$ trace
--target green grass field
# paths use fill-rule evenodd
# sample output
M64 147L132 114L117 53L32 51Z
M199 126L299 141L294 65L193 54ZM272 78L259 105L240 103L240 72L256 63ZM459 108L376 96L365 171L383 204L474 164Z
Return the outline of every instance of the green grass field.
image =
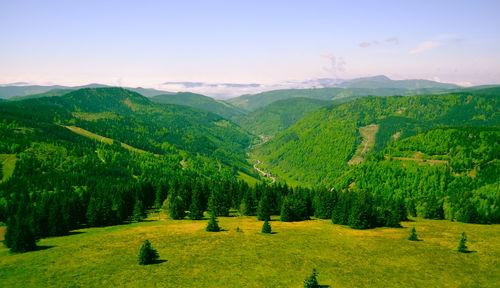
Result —
M303 281L311 272L314 266L318 270L320 284L332 287L500 287L500 225L480 225L421 219L403 223L404 228L380 228L369 230L353 230L343 226L334 225L328 220L315 220L292 223L272 221L271 225L276 234L268 235L260 233L262 222L258 222L255 217L220 217L220 224L226 231L215 233L205 232L206 220L199 221L183 220L164 220L129 224L103 228L81 229L78 234L41 240L39 244L47 249L21 254L12 254L4 247L0 248L0 287L302 287ZM148 239L157 250L163 263L144 266L137 265L138 252L144 239ZM465 254L456 252L462 231L467 232L469 249L476 252ZM406 240L413 225L422 241L414 242ZM244 232L235 232L238 226Z

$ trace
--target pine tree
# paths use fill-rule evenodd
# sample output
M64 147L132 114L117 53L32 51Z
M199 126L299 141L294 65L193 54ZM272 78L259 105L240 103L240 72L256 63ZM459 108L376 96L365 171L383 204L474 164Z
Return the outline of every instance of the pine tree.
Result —
M193 192L191 204L189 208L189 218L195 220L199 220L203 218L202 197L202 192L199 187L200 186L196 185Z
M258 204L257 212L258 220L261 221L270 220L271 210L271 203L269 198L270 198L267 191L264 191Z
M229 216L230 202L229 196L224 193L226 192L223 188L219 187L214 187L214 188L211 192L208 202L208 209L211 214L215 214L215 216Z
M245 193L240 209L242 214L248 216L255 216L257 213L257 209L258 205L255 194L255 190L253 189L248 189Z
M305 279L304 284L304 288L319 288L320 286L318 282L317 277L318 274L315 268L313 268L313 271L311 275Z
M156 250L152 248L150 243L147 239L142 246L140 250L139 257L139 264L142 265L146 265L154 263L159 257L159 256Z
M216 218L215 214L212 213L210 219L206 228L206 231L211 232L219 232L221 230L218 224L218 222Z
M5 234L5 238L4 242L7 247L11 249L11 252L25 252L37 249L36 248L36 238L33 227L32 222L29 215L28 204L24 205L21 203L16 214L10 217L7 225L7 229Z
M139 222L141 221L145 218L145 214L144 207L142 203L143 202L138 199L137 199L134 206L133 215L134 220Z
M462 235L462 237L459 243L458 250L458 252L464 253L468 252L468 247L466 245L467 237L465 232L463 232Z
M315 195L313 199L314 212L314 216L321 219L327 219L332 217L332 213L336 202L336 195L335 191L331 191L327 189L323 188L318 190L317 190Z
M415 227L413 227L411 231L411 233L408 239L408 240L413 241L419 241L418 236L417 236Z
M267 218L264 222L263 226L262 227L262 233L271 234L272 230L271 231L271 226L268 221Z
M177 220L183 219L185 216L184 205L183 200L180 196L176 196L170 206L170 215L172 219Z
M292 221L293 214L290 206L288 197L285 197L282 203L281 211L280 216L280 221L286 222L291 221Z
M350 210L350 214L348 224L351 228L358 229L364 229L371 228L376 226L376 218L373 213L373 197L370 192L360 191L355 194L355 199Z

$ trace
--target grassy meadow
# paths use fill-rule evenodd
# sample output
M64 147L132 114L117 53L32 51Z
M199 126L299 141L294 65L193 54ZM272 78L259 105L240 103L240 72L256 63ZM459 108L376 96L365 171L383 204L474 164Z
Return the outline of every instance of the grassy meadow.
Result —
M93 228L79 230L68 236L44 239L39 242L40 250L21 254L11 254L6 247L0 247L0 287L221 287L302 287L303 281L315 267L318 271L320 284L332 287L500 287L500 225L486 225L468 224L445 221L416 219L403 223L404 228L380 228L369 230L353 230L343 226L334 225L328 220L314 220L290 223L272 221L273 235L261 233L262 222L257 221L255 217L220 217L220 226L226 230L215 234L205 231L207 221L169 220L150 221L102 228ZM138 254L142 241L147 239L159 251L161 261L157 264L144 266L137 265ZM469 237L468 246L472 253L463 254L456 251L461 235L465 231ZM414 242L406 240L413 225L422 241ZM243 232L236 232L238 226Z

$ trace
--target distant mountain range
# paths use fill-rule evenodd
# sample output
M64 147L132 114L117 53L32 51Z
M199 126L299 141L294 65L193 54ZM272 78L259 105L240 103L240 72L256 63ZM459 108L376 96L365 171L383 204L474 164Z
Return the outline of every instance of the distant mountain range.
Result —
M8 99L17 100L53 96L61 96L71 91L86 88L99 88L112 87L107 85L94 83L81 86L72 86L52 85L48 86L34 85L29 85L29 83L23 82L16 82L3 85L0 85L0 99ZM136 88L124 88L136 92L147 97L151 97L162 94L168 94L170 92L147 88L138 87Z
M144 96L151 97L172 92L188 92L206 95L213 98L222 99L234 98L238 96L256 94L274 90L301 89L326 88L347 88L370 89L401 89L414 90L416 94L422 89L452 89L461 88L458 85L420 79L400 80L394 80L382 75L377 76L352 79L320 78L303 81L288 81L271 84L249 83L215 83L180 81L169 81L161 83L156 89L146 88L123 88L139 93ZM21 97L49 92L53 95L59 93L52 90L70 89L110 87L111 86L100 84L92 84L74 87L59 85L42 86L40 85L31 85L26 82L17 82L0 85L0 99L8 99L14 97ZM436 92L435 91L423 91L423 93Z

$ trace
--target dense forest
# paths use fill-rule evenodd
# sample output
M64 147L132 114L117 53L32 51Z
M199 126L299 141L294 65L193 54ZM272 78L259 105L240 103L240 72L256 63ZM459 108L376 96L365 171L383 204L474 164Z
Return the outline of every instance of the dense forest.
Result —
M336 181L336 188L343 189L366 191L374 195L389 199L394 197L404 200L409 213L413 216L436 219L446 219L472 223L500 223L500 128L489 128L469 127L467 128L453 128L432 130L394 143L382 151L375 153L354 169Z
M266 162L271 171L279 171L278 176L285 176L293 180L312 185L332 185L335 179L350 169L348 162L354 155L358 146L363 140L360 134L360 128L375 124L379 127L375 137L374 148L379 151L395 140L409 137L433 128L455 126L498 126L500 122L500 104L499 99L500 89L495 88L475 91L440 95L399 96L389 97L367 97L350 101L344 104L327 106L309 114L265 144L256 147L254 153Z
M203 110L208 111L221 116L227 119L232 119L235 117L239 117L244 115L244 112L237 108L233 106L227 102L216 100L210 97L199 94L194 93L182 92L172 94L164 94L155 96L151 98L151 100L158 103L167 104L175 104L188 106Z
M267 137L271 137L283 131L294 124L303 117L321 107L333 104L333 101L297 97L274 102L264 107L240 117L234 119L235 122L248 131L256 135L262 135Z

